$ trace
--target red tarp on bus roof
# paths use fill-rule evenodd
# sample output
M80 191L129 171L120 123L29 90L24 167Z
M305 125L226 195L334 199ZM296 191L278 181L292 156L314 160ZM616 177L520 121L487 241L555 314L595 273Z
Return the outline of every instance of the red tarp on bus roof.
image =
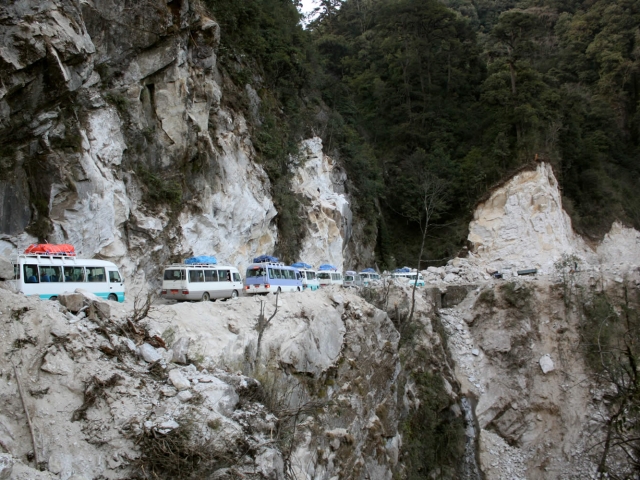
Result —
M44 255L59 255L74 256L76 255L74 246L69 244L33 244L26 248L24 252L25 254Z

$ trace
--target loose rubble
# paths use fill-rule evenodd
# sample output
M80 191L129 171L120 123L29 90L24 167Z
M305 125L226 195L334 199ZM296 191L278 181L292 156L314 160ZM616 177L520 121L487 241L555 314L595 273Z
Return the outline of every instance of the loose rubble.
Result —
M110 478L127 478L144 467L147 473L169 468L156 440L188 437L191 443L179 447L205 451L212 458L235 458L232 467L205 461L206 471L255 478L282 478L285 459L298 474L310 478L339 476L342 471L362 469L365 465L390 475L398 456L386 453L388 438L397 436L397 422L383 437L371 440L368 428L357 419L371 417L381 403L395 410L392 389L398 369L397 345L398 335L385 313L376 310L354 294L334 291L280 295L279 313L264 333L264 354L256 372L261 380L240 373L258 337L255 328L260 300L273 309L274 297L262 299L242 298L234 301L153 306L144 322L132 322L131 304L107 303L81 291L59 302L29 298L0 289L0 320L5 326L0 342L4 354L0 359L0 399L6 407L0 415L1 447L9 453L0 456L1 478ZM278 440L290 421L289 410L305 412L295 429L296 447L292 451ZM34 447L17 390L13 364L24 387L35 434ZM322 394L314 394L287 370L299 372L316 382ZM328 371L343 372L325 386ZM363 454L379 444L381 455ZM318 428L327 424L335 425L334 434ZM235 334L226 327L231 320L238 326ZM256 452L244 457L236 446ZM371 376L384 363L385 375ZM90 312L87 316L74 315L62 302L78 313ZM41 465L32 463L35 450Z

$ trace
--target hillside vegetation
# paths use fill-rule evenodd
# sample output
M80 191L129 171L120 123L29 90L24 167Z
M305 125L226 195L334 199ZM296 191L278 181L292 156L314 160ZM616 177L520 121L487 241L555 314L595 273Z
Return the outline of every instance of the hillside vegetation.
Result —
M283 212L280 228L296 228L299 200L287 193L288 167L297 140L310 133L322 136L326 150L344 164L349 174L355 214L368 220L366 233L377 240L377 258L381 267L415 263L421 236L423 179L437 177L446 187L446 199L432 220L425 258L432 263L455 254L464 244L472 208L495 184L519 168L540 159L552 162L563 190L564 204L580 232L596 239L604 235L614 218L639 228L638 147L639 137L640 1L612 1L439 2L432 0L322 0L317 18L303 31L294 3L289 0L207 1L222 29L221 60L238 86L248 82L261 86L261 113L254 123L258 150L274 184L276 202ZM296 239L280 245L283 254L296 255ZM240 86L238 98L241 104L244 93Z

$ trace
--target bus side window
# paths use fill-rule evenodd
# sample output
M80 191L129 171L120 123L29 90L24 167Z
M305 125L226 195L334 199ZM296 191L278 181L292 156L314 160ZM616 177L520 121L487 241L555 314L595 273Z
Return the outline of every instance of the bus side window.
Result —
M65 282L84 282L84 267L64 267L64 272Z
M87 280L90 282L105 282L106 280L105 275L105 271L104 267L87 267Z
M216 270L204 270L204 274L205 282L216 282L217 280L217 274Z
M218 270L219 281L222 282L232 281L231 280L230 275L230 271L228 270Z
M203 271L201 270L189 270L189 282L204 282L204 278Z
M24 264L24 273L25 283L39 283L37 265L28 264Z
M275 278L274 273L274 269L272 268L268 268L268 276L270 279L274 279Z
M20 278L20 265L16 264L13 265L14 269L14 275L13 279L15 280L19 280Z
M236 282L241 282L241 278L238 272L233 272L233 281Z
M61 270L62 270L60 266L48 266L46 267L40 266L39 271L40 269L40 278L41 282L62 282L62 277Z

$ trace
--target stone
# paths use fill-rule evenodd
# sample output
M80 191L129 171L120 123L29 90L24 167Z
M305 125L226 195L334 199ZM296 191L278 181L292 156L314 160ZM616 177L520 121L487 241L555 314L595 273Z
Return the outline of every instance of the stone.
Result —
M285 478L284 471L284 462L281 454L278 450L271 448L264 448L264 450L257 455L255 461L256 467L256 471L261 474L261 478L276 480L281 478Z
M549 354L545 354L540 358L539 363L542 370L544 374L546 374L556 369L554 363Z
M204 399L203 404L212 410L226 416L231 416L239 400L239 397L234 388L221 380L215 377L211 383L198 383L193 387L193 391L201 394Z
M99 320L106 321L110 319L111 315L111 305L107 301L101 300L98 300L90 302L88 313L88 318L92 320Z
M128 338L124 338L122 342L131 353L135 353L137 352L137 348L135 344L132 340Z
M162 387L161 387L159 391L163 396L168 397L173 397L177 395L178 391L173 387L166 385Z
M492 352L505 353L511 351L511 341L509 333L503 330L487 330L483 336L483 343L480 345L485 352Z
M168 420L161 423L157 426L157 428L159 432L165 434L179 427L180 426L176 421L172 420Z
M76 293L66 293L58 295L58 300L60 304L61 304L74 314L77 314L83 308L84 304L84 298L82 294Z
M59 350L47 353L45 357L44 362L41 367L41 370L56 375L70 375L73 371L73 362L69 357L64 350Z
M184 364L188 364L188 352L190 341L190 337L181 337L172 344L171 349L173 351L172 360L175 363Z
M9 280L13 279L14 275L14 268L12 262L0 255L0 280Z
M140 356L147 362L151 363L159 361L163 358L157 351L154 347L147 343L145 343L138 347Z
M14 461L13 456L9 454L4 453L0 453L0 480L6 480L10 479L12 473Z
M183 390L177 394L177 398L182 402L186 402L190 401L193 397L193 395L190 391L186 390Z
M183 375L179 369L174 369L169 372L169 379L174 386L179 391L185 390L191 387L189 380Z
M458 280L459 277L455 274L453 273L449 273L444 276L443 281L447 283L452 283Z
M480 352L479 349L475 348L477 349L472 349L471 353L475 356L479 356Z

